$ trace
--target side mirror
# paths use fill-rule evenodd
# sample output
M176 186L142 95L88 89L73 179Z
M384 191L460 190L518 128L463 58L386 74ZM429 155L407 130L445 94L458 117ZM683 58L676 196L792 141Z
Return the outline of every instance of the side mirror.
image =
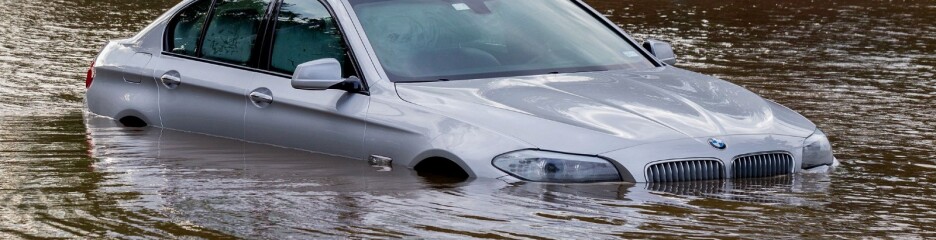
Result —
M672 47L669 43L662 41L651 39L646 41L642 44L643 48L644 48L663 62L669 65L674 65L677 61Z
M341 63L337 59L331 58L325 58L308 62L298 65L292 77L291 84L295 89L310 90L325 90L345 81L341 78L342 72Z

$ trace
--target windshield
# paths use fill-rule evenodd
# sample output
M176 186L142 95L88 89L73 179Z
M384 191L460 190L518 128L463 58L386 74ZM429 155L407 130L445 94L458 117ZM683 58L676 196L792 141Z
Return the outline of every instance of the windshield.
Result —
M538 1L516 0L349 0L389 78L394 82L453 80L623 69L643 69L655 67L652 63L623 38L584 9L570 0L548 0Z

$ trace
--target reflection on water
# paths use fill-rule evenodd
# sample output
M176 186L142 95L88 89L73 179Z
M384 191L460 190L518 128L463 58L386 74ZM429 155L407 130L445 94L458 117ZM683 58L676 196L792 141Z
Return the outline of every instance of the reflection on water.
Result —
M833 176L809 174L761 179L659 184L572 184L509 183L482 179L456 183L419 177L405 168L383 172L362 162L187 133L150 128L124 129L105 119L85 116L81 111L84 69L104 40L129 36L176 1L66 0L34 4L28 1L4 1L0 13L0 108L0 220L0 238L61 237L112 237L281 238L288 236L331 238L355 237L362 238L493 238L524 239L646 237L685 235L717 237L776 238L936 237L936 120L936 101L936 33L936 6L930 1L670 1L658 2L587 1L639 38L658 38L674 41L683 67L724 78L803 113L820 125L831 137L843 166Z
M792 193L827 191L824 186L805 191L793 181L803 176L726 182L720 181L664 185L630 184L598 184L574 185L523 183L511 185L497 180L478 179L463 183L438 183L418 177L412 171L401 169L385 172L362 161L352 161L310 153L194 134L153 128L132 129L119 127L110 119L86 116L86 128L79 113L61 117L20 117L6 118L3 136L18 145L48 143L43 152L32 148L35 155L17 157L34 160L11 169L26 176L9 178L4 182L13 193L4 196L27 194L31 188L43 189L31 195L38 198L15 203L33 207L12 209L3 216L28 216L29 225L0 225L27 235L62 232L62 236L116 232L120 235L177 235L263 237L300 234L319 236L403 237L412 236L441 237L463 236L509 238L564 236L586 238L595 233L641 232L641 226L659 221L638 209L645 208L676 208L690 200L717 199L738 204L784 204L790 206L823 205L821 201L801 197ZM55 172L48 180L35 180L38 172ZM67 149L70 154L55 152L51 149ZM49 124L35 127L35 121ZM612 231L607 231L608 226L618 226ZM813 185L823 181L808 181ZM40 155L51 156L43 160Z

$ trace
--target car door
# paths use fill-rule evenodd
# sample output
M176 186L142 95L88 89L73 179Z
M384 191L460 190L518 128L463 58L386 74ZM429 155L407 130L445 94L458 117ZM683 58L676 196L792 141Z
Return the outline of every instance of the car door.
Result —
M270 101L248 102L245 113L246 129L246 140L358 159L363 159L363 142L365 123L365 115L369 101L369 95L334 89L313 91L294 89L291 84L291 75L298 65L309 61L326 58L334 58L342 62L343 77L359 76L354 65L335 19L321 2L304 0L285 0L280 5L278 15L271 18L273 23L268 32L269 48L264 51L266 61L262 61L268 73L249 83L250 92L246 96L257 95L268 96Z
M164 127L239 139L243 139L245 98L246 88L244 84L258 77L255 67L257 57L254 50L264 17L270 4L270 0L200 0L190 5L171 21L167 30L167 48L154 65L155 78L161 83L159 89L159 103L160 117Z

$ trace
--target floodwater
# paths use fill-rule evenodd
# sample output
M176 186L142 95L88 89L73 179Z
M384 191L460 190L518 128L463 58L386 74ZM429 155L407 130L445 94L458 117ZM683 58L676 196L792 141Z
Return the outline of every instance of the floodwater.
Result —
M581 185L513 184L483 178L460 183L420 177L406 168L383 172L359 162L193 134L149 128L135 129L116 127L112 121L83 114L84 71L105 40L130 36L177 1L163 0L68 0L34 1L0 0L0 193L0 238L66 237L99 238L347 238L475 238L526 239L639 238L685 236L733 238L861 238L865 237L936 238L936 51L936 1L918 1L736 1L694 0L646 1L588 0L591 4L640 39L657 38L673 42L680 57L679 66L726 79L805 114L827 132L843 165L832 175L803 175L755 180L658 185L636 184L597 184Z

